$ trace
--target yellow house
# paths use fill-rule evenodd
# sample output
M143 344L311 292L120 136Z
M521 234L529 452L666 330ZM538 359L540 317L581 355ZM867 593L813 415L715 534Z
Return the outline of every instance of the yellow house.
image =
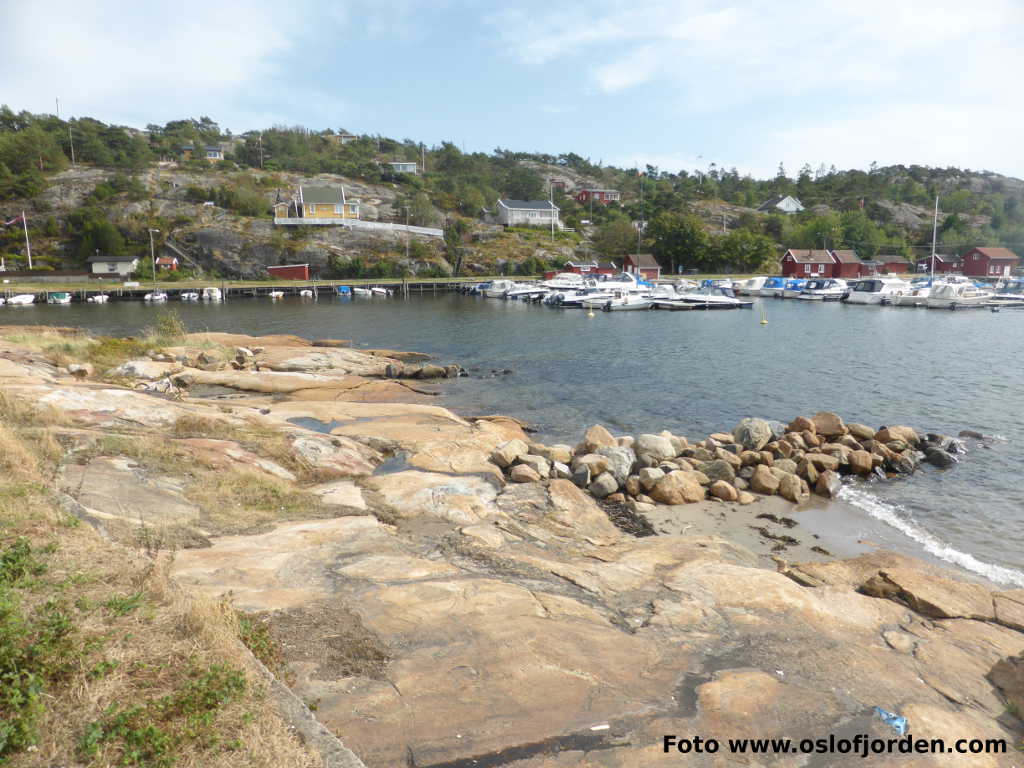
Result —
M301 218L327 218L334 219L338 218L359 219L359 200L347 201L343 187L317 186L300 186L297 205Z

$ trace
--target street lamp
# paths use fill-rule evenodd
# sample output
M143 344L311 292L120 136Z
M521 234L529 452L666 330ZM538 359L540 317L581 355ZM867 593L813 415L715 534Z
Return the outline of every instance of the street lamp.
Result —
M153 233L159 233L160 229L148 229L151 248L151 264L154 286L154 293L156 291L157 282L155 264L155 253L153 237Z

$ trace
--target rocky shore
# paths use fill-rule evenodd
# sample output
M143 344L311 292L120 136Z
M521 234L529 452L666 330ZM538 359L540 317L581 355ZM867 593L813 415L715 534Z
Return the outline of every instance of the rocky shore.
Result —
M622 438L592 427L578 446L537 444L509 417L468 420L431 403L436 384L392 377L412 361L397 353L319 346L297 337L195 334L129 349L128 360L106 354L117 344L77 336L1 329L0 382L4 395L39 410L62 453L52 490L72 513L121 547L165 551L172 579L188 591L228 600L268 631L280 654L275 674L366 766L720 766L742 759L725 753L682 756L661 751L665 734L725 738L895 736L873 707L904 715L915 738L1005 739L1007 753L957 756L965 766L1019 766L1024 692L1024 590L994 590L951 572L890 552L813 551L815 541L787 523L792 506L833 495L841 480L910 471L925 459L937 465L960 450L956 440L900 427L870 429L825 412L784 425L753 419L694 443L669 433ZM934 766L955 764L944 754L860 757L835 755L746 756L742 764L789 766ZM779 556L781 536L801 540Z

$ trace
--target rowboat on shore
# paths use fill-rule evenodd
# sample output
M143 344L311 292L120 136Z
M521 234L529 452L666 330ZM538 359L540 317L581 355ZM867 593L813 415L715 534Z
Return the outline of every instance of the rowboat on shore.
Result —
M35 300L35 294L22 294L10 297L7 301L8 305L17 306L21 306L33 304Z

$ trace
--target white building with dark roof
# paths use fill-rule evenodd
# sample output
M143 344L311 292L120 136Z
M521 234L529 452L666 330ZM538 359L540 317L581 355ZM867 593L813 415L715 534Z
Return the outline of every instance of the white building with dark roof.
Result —
M495 216L496 222L505 226L527 226L550 227L553 222L556 228L560 228L559 213L560 209L550 201L531 201L504 199L498 199L496 207Z

